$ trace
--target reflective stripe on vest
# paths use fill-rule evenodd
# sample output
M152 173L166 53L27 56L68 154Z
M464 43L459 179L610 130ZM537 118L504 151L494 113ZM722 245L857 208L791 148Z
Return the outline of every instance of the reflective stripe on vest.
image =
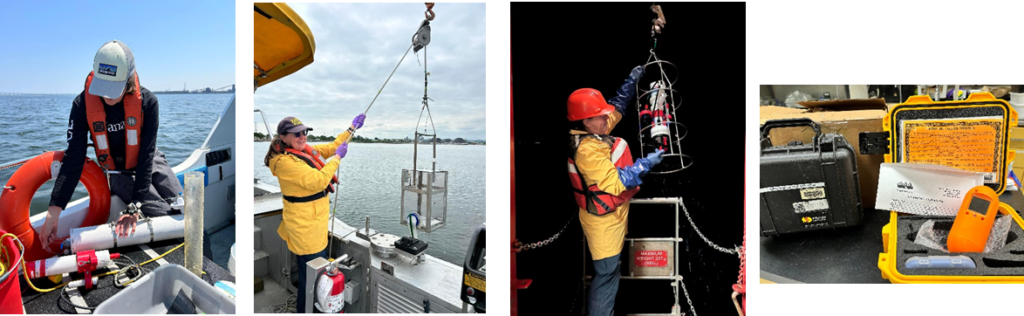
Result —
M611 154L611 161L615 162L619 160L622 156L628 149L628 145L624 142L620 141L615 143L615 147ZM570 162L568 165L569 172L572 174L577 174L577 170L574 163Z
M616 139L615 145L614 149L611 154L611 161L617 162L628 149L628 145L620 139ZM630 165L633 163L631 162L628 164ZM632 157L629 158L632 160Z
M95 151L98 163L103 169L108 170L114 169L113 157L110 157L110 152L105 109L105 102L99 97L88 93L94 75L91 71L86 80L84 97L90 134L95 145ZM125 135L126 141L124 169L129 170L136 167L140 148L139 139L143 123L141 93L137 74L133 83L136 93L124 96L123 100L125 115Z

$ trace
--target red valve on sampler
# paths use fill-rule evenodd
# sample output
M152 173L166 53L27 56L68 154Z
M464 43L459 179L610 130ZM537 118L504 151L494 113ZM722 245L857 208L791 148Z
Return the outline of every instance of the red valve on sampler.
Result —
M116 253L110 253L106 250L100 251L91 250L80 252L74 255L62 256L28 262L26 262L25 271L27 278L39 278L66 273L75 272L81 273L85 275L85 286L90 289L93 285L92 280L91 273L99 267L104 267L112 260L120 258L122 254Z

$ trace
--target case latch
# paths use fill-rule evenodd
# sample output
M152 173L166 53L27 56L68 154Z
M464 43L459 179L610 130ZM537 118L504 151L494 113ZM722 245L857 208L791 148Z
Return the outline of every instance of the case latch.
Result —
M884 154L888 153L889 139L889 132L861 132L859 135L859 145L861 154Z

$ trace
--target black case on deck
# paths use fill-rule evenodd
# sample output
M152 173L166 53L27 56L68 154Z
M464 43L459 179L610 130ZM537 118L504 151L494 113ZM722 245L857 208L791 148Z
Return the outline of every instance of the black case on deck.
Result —
M842 135L833 133L822 135L819 124L807 118L772 120L765 123L761 128L760 171L760 223L762 235L767 236L798 232L859 225L863 217L855 150ZM809 126L816 132L811 145L798 142L781 145L773 145L769 137L770 130L776 128Z

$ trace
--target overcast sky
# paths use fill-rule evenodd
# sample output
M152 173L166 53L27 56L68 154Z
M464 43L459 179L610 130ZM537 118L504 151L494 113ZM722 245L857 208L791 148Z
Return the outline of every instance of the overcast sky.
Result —
M314 62L296 73L262 87L255 92L255 108L266 112L272 133L282 117L295 116L314 129L313 135L337 135L349 126L353 117L364 111L405 52L424 17L425 6L421 3L381 4L289 3L310 28L316 43ZM485 4L439 3L433 8L437 18L431 22L431 43L426 47L429 76L428 96L433 100L429 102L439 138L485 139ZM410 51L368 113L365 126L357 133L364 137L397 138L412 137L420 113L423 90L424 50L416 54ZM254 118L263 132L262 121L258 115Z

